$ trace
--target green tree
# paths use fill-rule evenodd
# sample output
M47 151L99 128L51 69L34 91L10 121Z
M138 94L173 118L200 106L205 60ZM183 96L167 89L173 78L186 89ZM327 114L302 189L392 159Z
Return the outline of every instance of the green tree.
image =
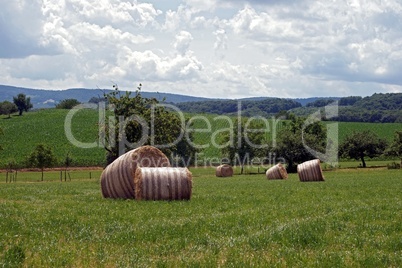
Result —
M305 122L305 118L297 117L293 114L289 114L290 121L284 122L277 135L277 141L276 145L273 149L276 157L285 159L287 163L287 172L292 173L297 172L297 165L303 162L316 158L317 157L313 156L305 145L309 146L313 149L321 152L325 150L326 146L326 131L322 123L318 121L308 125L307 127L303 128Z
M28 160L28 162L29 166L34 167L41 169L42 174L41 179L43 181L44 172L44 168L51 167L56 163L56 160L52 150L50 147L43 144L38 144L35 148L33 152L29 155Z
M346 137L344 141L340 145L339 152L341 157L349 158L363 161L362 162L362 167L366 167L365 157L373 158L374 157L379 156L384 153L387 143L384 139L380 139L375 133L369 130L359 132L354 132Z
M393 140L389 146L386 150L386 155L400 157L401 159L401 166L402 164L402 131L396 131Z
M4 115L8 115L8 118L11 118L11 114L17 112L18 110L17 106L15 104L8 101L3 101L5 102L0 103L0 114Z
M0 136L4 135L3 134L3 131L0 127ZM0 143L0 150L2 150L3 149Z
M80 104L80 102L76 99L65 99L56 105L56 109L71 109L76 106Z
M18 97L13 97L14 104L17 106L19 113L20 117L24 111L26 112L30 110L34 106L31 104L31 100L30 97L26 97L26 95L21 93L16 96Z
M236 119L233 125L233 129L229 133L225 133L222 139L222 145L227 145L222 148L222 154L226 156L229 160L232 165L240 164L241 168L241 174L243 174L244 169L244 165L249 164L251 160L256 157L261 155L264 147L266 147L268 143L267 142L266 135L263 134L265 130L263 124L259 124L257 120L249 121L247 122L243 120L239 123L238 119Z
M105 142L104 147L107 152L107 164L111 163L121 154L129 150L142 145L153 145L159 147L168 156L175 153L179 153L188 157L192 154L194 154L194 150L188 151L183 151L183 149L190 149L192 146L182 146L187 141L179 138L184 136L185 132L184 126L185 124L178 114L169 110L166 105L161 104L154 98L150 99L141 97L141 89L142 85L140 84L132 97L130 92L121 93L117 85L113 85L114 89L111 93L105 94L105 98L114 114L114 122L105 122Z

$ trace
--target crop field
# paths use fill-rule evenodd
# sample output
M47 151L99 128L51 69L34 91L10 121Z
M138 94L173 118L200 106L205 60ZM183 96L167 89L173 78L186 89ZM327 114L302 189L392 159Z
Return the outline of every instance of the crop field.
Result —
M105 150L99 146L92 148L80 148L75 146L67 139L64 127L68 110L52 109L47 109L34 112L24 113L23 116L13 116L12 119L6 119L0 118L0 128L3 129L4 135L0 136L0 143L3 148L0 152L0 165L4 167L10 160L14 160L22 166L27 157L34 149L37 144L43 143L51 147L55 155L59 162L63 162L63 160L69 152L73 160L73 165L84 166L102 166L105 158ZM76 113L72 119L72 126L71 128L73 136L77 141L84 143L92 143L98 141L98 113L96 110L84 109Z
M201 267L402 267L402 195L401 170L372 169L355 169L324 172L325 182L300 183L296 174L291 174L288 180L268 181L263 174L249 175L236 175L230 178L216 178L212 168L193 168L193 195L191 201L153 201L111 200L101 198L99 179L89 179L87 171L76 171L74 179L70 182L51 181L30 183L23 182L9 183L0 182L0 267ZM46 173L44 178L49 178L58 174ZM28 172L23 176L37 176Z
M0 152L0 168L4 168L8 162L13 160L23 167L27 157L38 143L43 143L51 146L58 161L62 164L68 152L73 160L72 166L103 166L105 161L105 151L98 137L99 133L99 114L97 110L86 109L78 111L72 118L71 134L73 138L80 143L86 143L89 148L81 148L74 145L67 139L65 132L65 122L68 110L48 109L26 113L22 116L14 116L10 119L0 118L0 126L5 134L0 137L0 143L3 148ZM187 118L192 118L193 127L195 130L193 143L201 147L200 156L208 159L221 157L221 150L215 144L219 145L222 141L222 137L234 123L235 117L220 116L208 114L197 115L187 114ZM402 123L387 124L383 123L354 123L338 122L340 142L344 139L346 135L355 131L371 130L390 142L393 138L395 131L402 131ZM276 131L281 127L282 122L271 118L265 121L267 128L267 141L271 141L275 136ZM258 122L255 118L253 121Z

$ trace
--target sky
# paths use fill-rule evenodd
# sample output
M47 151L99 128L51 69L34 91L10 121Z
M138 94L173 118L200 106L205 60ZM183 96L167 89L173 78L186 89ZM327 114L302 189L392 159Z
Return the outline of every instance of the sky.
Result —
M274 97L286 98L367 96L377 93L402 93L402 0L330 0L324 1L302 0L181 0L23 0L0 0L0 84L42 89L95 88L111 89L115 83L123 90L134 90L140 82L144 91L155 91L214 98Z

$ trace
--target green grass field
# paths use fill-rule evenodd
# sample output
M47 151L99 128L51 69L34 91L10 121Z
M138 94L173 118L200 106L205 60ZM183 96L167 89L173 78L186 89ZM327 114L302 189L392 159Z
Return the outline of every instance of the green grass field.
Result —
M86 170L70 182L16 183L0 183L0 267L7 267L326 267L402 267L402 261L402 187L400 170L370 169L343 170L324 172L326 182L301 183L293 173L287 181L268 181L263 174L255 175L237 175L231 178L215 178L213 169L193 169L193 195L191 201L156 201L108 200L101 197L99 179L89 179ZM33 173L26 173L27 176L38 176Z
M5 119L5 117L0 117L0 128L3 129L4 135L0 137L0 143L3 148L0 152L0 168L4 168L11 160L15 160L20 166L24 166L25 160L37 144L44 143L52 147L58 161L62 164L68 152L72 156L74 166L100 166L104 165L105 159L105 151L101 145L94 148L80 148L75 146L67 139L64 128L66 118L68 110L47 109L26 113L22 116L14 116L10 119ZM201 152L204 159L221 158L221 153L220 149L213 146L213 142L219 142L219 135L211 135L219 130L224 130L231 126L226 117L206 114L199 118L193 119L194 127L199 131L194 133L194 144L199 145L205 145ZM99 142L98 137L99 128L98 124L99 112L96 110L84 109L76 113L72 120L72 133L75 139L84 143L88 143ZM373 131L383 138L389 141L393 139L395 131L402 130L402 123L391 124L371 123L351 123L339 122L339 140L342 141L348 133L369 129ZM269 126L268 139L271 138L274 131L274 125L280 126L280 124L274 124L270 118L268 121ZM200 132L201 129L211 130L206 132ZM195 115L188 115L189 118Z
M34 149L37 144L43 143L51 147L58 161L62 163L68 153L70 153L73 159L73 165L82 166L102 166L105 158L105 150L99 147L86 149L79 148L70 143L66 136L64 128L65 121L68 111L57 109L47 109L34 112L24 113L23 116L14 116L10 119L0 118L0 128L3 129L4 135L0 137L0 143L3 148L0 152L0 166L4 167L10 160L14 160L18 163L23 166L27 157ZM75 114L72 121L72 131L74 138L83 143L91 143L98 140L98 113L96 110L84 109Z

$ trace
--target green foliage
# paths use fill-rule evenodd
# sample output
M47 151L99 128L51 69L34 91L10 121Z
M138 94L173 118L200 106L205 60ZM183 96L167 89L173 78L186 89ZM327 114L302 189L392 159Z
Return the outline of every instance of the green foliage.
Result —
M80 102L76 99L67 99L63 100L58 104L56 106L57 109L71 109L76 106L80 104Z
M30 97L26 97L26 95L21 93L16 96L18 97L13 97L14 104L17 106L19 113L20 117L24 111L26 112L33 108Z
M0 138L3 134L3 131L1 127L0 128ZM2 148L1 143L0 144L0 151L3 150L3 146Z
M340 145L339 152L341 156L362 161L362 167L366 168L365 157L372 158L383 154L387 144L386 140L379 138L374 132L370 131L357 132L355 131L346 137L344 141Z
M339 107L338 116L330 119L343 122L360 122L383 123L402 123L402 93L388 93L386 94L375 94L371 96L363 98L359 97L351 97L341 98L339 101ZM306 116L316 111L317 107L302 107L290 110L298 116ZM319 105L311 104L315 106L321 106Z
M386 154L392 156L397 156L402 158L402 131L396 131L393 140L389 146L386 151Z
M393 140L385 151L385 154L389 156L395 156L400 158L401 162L399 165L399 169L401 167L402 163L402 131L395 131L394 139Z
M230 132L227 132L223 135L221 144L227 146L223 146L222 150L222 154L226 156L232 165L236 165L240 164L242 168L241 174L243 174L243 166L249 164L252 159L257 156L261 156L262 146L267 143L266 135L264 135L265 126L261 124L254 120L249 124L243 119L240 123L237 118L233 123L233 127Z
M400 163L392 162L392 163L387 165L387 168L390 169L399 169L401 168L401 164Z
M8 115L8 118L11 118L11 114L17 112L18 110L17 106L15 104L8 101L5 101L0 103L0 115Z
M35 150L30 154L28 158L28 162L29 166L34 167L41 169L42 173L42 182L43 180L43 172L44 168L48 167L52 167L57 161L55 157L51 148L51 147L47 146L43 144L38 144L35 148Z
M182 111L192 113L202 113L225 114L236 114L239 109L239 102L240 104L240 108L244 116L254 116L258 115L263 116L270 116L275 114L283 110L289 110L297 107L301 107L301 104L293 100L286 99L272 98L267 98L263 100L241 100L240 102L236 100L211 100L195 102L178 103L177 105Z
M323 107L328 105L334 102L336 100L330 99L318 99L315 101L307 104L306 107Z
M285 159L287 163L287 170L289 173L296 172L297 165L308 160L315 158L307 149L305 145L306 145L315 150L320 152L325 151L326 145L326 131L323 124L320 122L314 122L305 127L304 126L306 119L304 118L291 115L291 121L284 122L284 127L282 127L278 134L278 142L274 150L277 156Z
M351 96L347 97L344 97L339 100L339 105L342 106L352 106L357 102L361 100L363 98L360 96Z
M117 85L114 85L114 91L104 96L111 107L114 114L114 124L106 123L105 127L106 139L105 149L107 150L107 163L110 163L120 155L131 149L144 145L161 146L161 149L168 157L175 153L187 158L192 158L196 150L190 146L186 146L187 139L178 140L186 130L182 127L182 120L178 114L168 110L165 105L160 105L157 99L154 98L150 99L141 97L141 89L142 85L140 84L132 98L131 92L121 93ZM180 141L179 151L177 146Z
M194 184L192 200L186 202L143 202L102 199L99 182L85 178L62 184L57 182L35 183L1 184L0 222L0 266L7 266L4 260L23 260L20 253L25 253L24 267L341 267L402 267L401 216L400 210L402 185L400 181L400 170L355 170L325 172L326 181L322 183L300 183L296 174L290 174L288 181L268 181L264 175L237 175L228 180L216 179L213 169L192 169Z

